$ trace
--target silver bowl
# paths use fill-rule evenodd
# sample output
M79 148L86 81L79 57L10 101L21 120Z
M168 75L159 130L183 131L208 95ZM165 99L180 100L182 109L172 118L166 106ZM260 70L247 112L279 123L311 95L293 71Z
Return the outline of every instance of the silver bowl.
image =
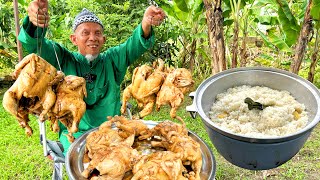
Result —
M196 91L190 94L193 99L193 104L185 108L195 118L196 114L199 114L205 126L207 132L212 142L219 153L228 161L235 165L246 169L257 170L271 169L281 165L291 159L302 147L308 138L311 132L320 120L320 95L319 91L313 84L297 75L286 71L272 68L256 67L248 67L244 68L236 68L227 70L219 73L207 79L200 84ZM287 90L295 97L297 101L304 104L309 117L309 122L306 127L292 134L286 136L267 138L254 138L240 135L225 131L215 124L209 117L209 112L212 105L216 98L217 94L224 92L229 88L242 85L263 86L278 90Z
M84 165L82 160L83 158L85 147L86 142L86 138L90 132L96 131L99 128L94 128L81 136L74 141L69 148L66 157L65 163L67 175L68 175L69 179L74 180L83 180L87 179L85 178L81 175L81 173L84 169ZM193 132L189 131L189 136L199 143L202 155L203 165L202 163L201 174L200 173L201 179L207 180L216 178L215 177L216 167L216 164L214 156L211 150L205 142ZM158 122L152 121L142 121L150 128L152 128L158 124Z

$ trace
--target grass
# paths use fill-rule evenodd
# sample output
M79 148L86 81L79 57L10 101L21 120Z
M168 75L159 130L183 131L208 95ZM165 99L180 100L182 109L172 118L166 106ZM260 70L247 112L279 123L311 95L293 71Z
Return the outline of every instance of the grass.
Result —
M302 180L302 179L315 180L320 177L320 125L318 124L313 131L304 146L291 160L277 168L265 171L256 171L243 169L231 164L222 157L216 150L212 144L203 126L202 121L198 115L194 120L184 108L192 103L190 98L186 97L183 106L176 113L184 119L189 129L197 134L209 145L212 150L216 160L216 180L236 179L243 180L259 179ZM26 136L23 129L19 127L15 118L9 114L0 105L0 168L0 179L33 179L51 179L53 162L43 156L42 147L39 142L39 132L37 120L33 116L30 123L35 133L30 137ZM170 119L169 112L169 107L162 107L159 112L154 112L143 119L147 120L154 120L158 121ZM57 139L57 134L52 132L47 127L47 135L49 139ZM3 98L3 94L6 89L0 89L1 104Z

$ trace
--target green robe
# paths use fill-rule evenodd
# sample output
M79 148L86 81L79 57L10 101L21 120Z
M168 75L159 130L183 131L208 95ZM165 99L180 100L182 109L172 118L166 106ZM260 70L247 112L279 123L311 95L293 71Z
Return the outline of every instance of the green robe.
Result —
M28 17L26 17L23 22L22 28L18 37L24 48L30 53L37 53L41 52L40 56L59 70L61 69L66 75L76 75L82 77L84 77L89 74L97 75L95 80L91 82L87 80L86 85L88 95L84 100L87 105L87 109L80 122L78 132L73 134L77 138L87 131L98 126L107 120L106 117L120 114L120 85L124 78L128 67L154 44L154 35L152 31L151 37L146 40L143 36L143 30L141 24L134 30L132 36L127 39L126 42L100 53L96 59L89 63L84 56L77 52L71 52L59 44L44 38L38 40L36 37L41 37L47 30L42 28L37 28L31 24ZM64 147L64 155L70 146L69 142L64 134L68 133L67 128L60 123L59 138ZM38 44L42 44L40 49L38 48ZM56 56L55 51L57 52L58 62Z

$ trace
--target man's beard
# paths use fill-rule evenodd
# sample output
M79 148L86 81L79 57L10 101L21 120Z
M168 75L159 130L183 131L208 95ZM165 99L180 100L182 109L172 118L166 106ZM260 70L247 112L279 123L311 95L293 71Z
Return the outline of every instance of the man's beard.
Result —
M85 56L85 57L89 63L97 58L98 54L96 55L88 54L86 55Z

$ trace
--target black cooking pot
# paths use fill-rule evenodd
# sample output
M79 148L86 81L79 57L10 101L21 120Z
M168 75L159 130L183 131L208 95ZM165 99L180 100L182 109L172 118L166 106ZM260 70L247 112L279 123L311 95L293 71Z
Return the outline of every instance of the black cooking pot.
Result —
M193 104L185 108L195 118L196 114L199 114L205 126L207 132L212 142L219 153L228 161L235 165L246 169L257 170L263 170L277 167L291 159L302 147L308 138L314 128L320 120L320 94L318 89L310 82L290 72L272 68L256 67L248 67L244 68L236 68L223 71L207 79L200 84L196 91L189 94L193 99ZM289 91L296 99L300 103L304 104L308 113L309 121L306 127L292 134L280 137L264 138L254 138L237 134L224 130L215 124L209 117L209 111L215 101L217 94L224 92L229 88L242 85L259 86L265 86L273 89Z

